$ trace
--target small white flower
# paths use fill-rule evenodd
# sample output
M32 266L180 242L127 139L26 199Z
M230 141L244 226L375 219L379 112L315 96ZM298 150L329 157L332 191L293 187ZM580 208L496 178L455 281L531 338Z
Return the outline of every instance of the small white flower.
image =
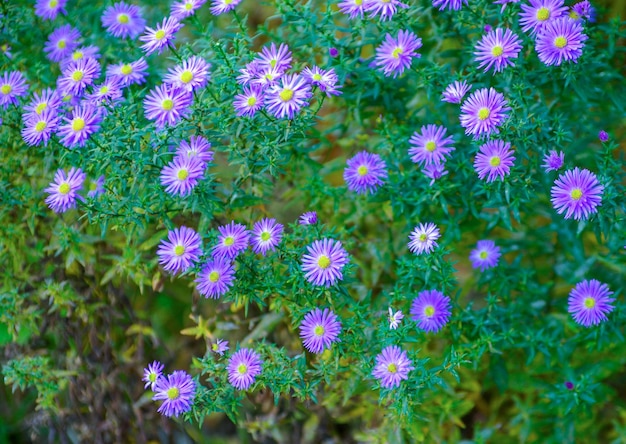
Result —
M389 309L389 316L388 316L390 324L390 329L391 329L395 330L398 326L401 321L404 317L404 316L400 310L394 313L392 308L390 306Z

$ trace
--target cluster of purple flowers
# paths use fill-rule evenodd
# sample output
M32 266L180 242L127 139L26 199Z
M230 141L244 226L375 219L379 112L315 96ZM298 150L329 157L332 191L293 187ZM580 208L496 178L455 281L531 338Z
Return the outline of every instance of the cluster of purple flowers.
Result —
M43 191L49 194L45 201L49 208L58 213L63 213L71 209L76 207L78 201L83 201L84 197L79 194L83 187L87 175L79 168L72 167L67 173L61 169L57 170L53 182ZM100 176L96 181L91 182L87 197L94 198L105 192L104 185L105 180L104 176Z
M196 383L187 372L180 370L175 371L171 374L167 375L163 375L164 365L158 361L154 361L144 369L144 373L142 379L145 383L145 389L149 388L154 394L153 401L164 401L157 411L167 417L177 417L182 414L191 410L196 392Z

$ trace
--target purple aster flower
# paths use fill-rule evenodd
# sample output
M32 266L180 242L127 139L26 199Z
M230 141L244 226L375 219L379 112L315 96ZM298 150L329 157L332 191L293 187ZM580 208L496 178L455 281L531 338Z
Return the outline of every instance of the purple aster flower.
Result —
M342 0L337 5L342 13L348 15L350 19L354 19L357 17L363 18L365 10L367 4L367 0Z
M462 8L463 4L467 5L468 0L432 0L433 7L440 9L440 11L445 9L452 10L459 10Z
M176 274L182 273L190 269L199 259L202 253L202 241L199 235L193 229L183 226L168 232L168 240L162 240L157 251L157 255L160 263L166 271Z
M464 80L460 82L458 81L453 82L452 84L448 85L442 95L442 101L450 103L460 103L465 94L473 87Z
M12 59L11 47L6 43L5 43L1 45L0 46L0 50L7 58Z
M232 260L240 253L248 247L250 234L244 225L235 223L233 220L231 223L227 225L218 227L219 234L217 240L217 244L213 248L213 256L217 258L222 257Z
M393 74L394 78L403 73L405 69L410 68L412 59L421 57L421 55L415 51L422 46L422 40L416 36L413 32L406 30L400 30L395 40L390 34L386 34L385 40L376 50L375 66L381 67L386 76Z
M583 0L573 5L569 13L569 17L575 20L580 20L581 18L590 22L595 22L595 17L596 13L595 9L588 0Z
M191 136L189 142L185 141L181 141L176 151L176 156L191 159L198 159L205 167L207 163L212 162L214 155L213 151L210 150L211 146L211 143L201 136Z
M228 292L231 287L232 287L235 273L235 269L231 263L227 258L218 257L213 259L209 259L198 274L195 281L197 285L197 291L206 298L216 299Z
M134 39L140 35L146 25L146 21L143 17L141 8L137 6L128 4L124 2L118 2L113 5L105 9L101 18L102 24L107 33L119 38L129 38Z
M22 73L18 71L12 71L10 72L4 72L0 78L0 107L7 109L10 104L19 105L18 97L26 95L28 91L28 86Z
M564 162L564 154L562 151L558 152L555 150L551 150L549 153L545 154L543 159L544 161L543 167L546 173L552 171L557 171L563 166Z
M577 220L584 220L589 218L593 214L597 213L597 206L601 205L604 187L599 182L595 174L586 169L580 169L577 167L572 170L568 170L559 176L551 190L551 199L553 206L559 215L565 212L564 218L568 219L572 217Z
M221 339L217 339L216 342L212 343L211 346L211 350L215 353L221 355L219 356L223 356L224 352L228 350L229 350L228 341L223 340Z
M237 78L237 82L241 85L245 85L249 84L252 80L257 78L262 69L260 65L258 60L254 60L247 64L246 67L239 70L240 74Z
M154 390L155 394L152 399L155 401L162 400L164 401L157 411L167 417L178 416L183 413L190 411L192 407L196 389L196 384L189 374L184 371L174 371L172 374L161 377L157 380Z
M317 308L306 314L299 328L304 347L310 352L318 354L331 347L332 343L339 342L338 336L341 332L341 324L336 315L330 309L326 308L323 311Z
M522 4L520 15L520 25L524 32L530 32L533 36L543 30L546 24L567 14L567 7L563 6L564 0L529 0L530 5Z
M47 109L57 111L61 104L61 98L57 92L58 91L47 88L40 93L35 92L30 103L24 106L24 110L27 116L38 115L42 114L43 111Z
M309 211L311 212L306 212L301 215L299 219L299 224L302 225L313 225L317 223L317 213L314 211Z
M122 98L122 91L120 81L118 78L106 78L102 84L94 86L93 91L89 94L86 97L90 104L95 105L112 104L118 101Z
M68 94L80 96L86 87L92 85L94 80L100 75L100 65L96 59L90 58L80 59L75 62L71 62L63 72L61 80L58 83L59 91L63 94Z
M315 240L311 245L307 246L307 253L302 256L302 269L305 274L306 279L313 285L330 287L338 281L343 279L342 269L348 262L348 257L347 253L343 248L341 242L331 239Z
M237 116L253 117L262 107L265 99L262 86L260 85L251 85L249 86L245 86L242 93L235 96L233 104L237 114Z
M406 352L399 347L394 345L385 347L382 351L376 358L376 363L372 372L372 376L379 380L381 387L389 389L400 386L401 381L408 379L408 373L413 370L412 361L407 357Z
M566 389L571 390L574 388L574 384L570 381L566 381L564 384L566 388Z
M491 140L480 147L479 152L476 157L474 163L474 168L480 179L486 179L487 182L493 182L498 178L502 179L510 173L510 168L513 164L515 159L514 151L510 149L511 146L509 142L504 142L500 140Z
M58 213L62 213L72 208L75 208L77 200L83 200L78 193L82 189L86 174L79 168L72 167L67 175L63 169L57 170L54 180L44 191L50 195L44 200L49 208Z
M420 329L427 332L437 332L446 325L451 314L450 298L446 296L442 293L436 290L423 290L412 302L410 313Z
M596 325L608 319L606 315L614 310L614 306L610 304L616 299L608 297L614 293L609 290L608 285L594 279L590 280L585 280L577 284L571 292L568 299L568 311L572 316L575 322L585 327Z
M183 89L164 84L152 90L144 99L144 105L145 115L148 120L153 120L157 129L162 129L167 125L174 126L183 118L190 114L191 111L190 106L194 97L190 92Z
M87 196L89 198L95 198L105 193L105 187L104 189L105 180L105 176L101 175L96 181L91 181L89 186L89 190Z
M57 15L59 14L67 15L65 8L67 0L37 0L35 7L35 14L45 20L52 20L56 19Z
M205 169L205 163L196 158L189 158L177 156L170 163L163 167L160 177L161 184L166 187L165 191L170 194L184 196L190 194L202 177Z
M330 48L329 49L329 56L333 58L337 57L339 55L339 51L336 48L332 47Z
M59 62L71 55L72 51L78 46L78 41L81 37L80 33L77 29L73 28L69 25L65 25L58 28L51 33L44 47L44 50L47 54L48 59L54 62Z
M503 13L505 9L507 4L512 3L517 3L521 0L496 0L492 3L496 4L500 4L502 5L501 10L501 14Z
M266 96L266 106L268 111L278 118L283 118L294 119L296 114L301 110L301 108L308 105L311 95L311 86L307 83L305 78L299 75L293 75L289 74L284 76L280 79L281 85L277 84L271 87Z
M490 24L489 26L488 24L484 26L484 32L487 33L491 32L492 28Z
M195 14L195 11L205 4L207 0L182 0L172 4L171 9L171 16L176 19L181 20L185 18L189 17Z
M602 142L606 142L609 140L609 136L607 132L603 130L601 130L598 135L598 139Z
M119 80L121 86L125 87L134 84L141 84L146 82L148 65L142 56L140 59L129 63L122 63L108 66L106 72L107 77Z
M537 36L535 48L538 54L539 59L546 65L555 65L559 66L564 61L572 61L576 64L578 59L582 54L584 43L588 38L583 32L583 28L580 22L565 17L548 22Z
M183 61L182 64L170 69L163 82L181 88L190 92L205 87L210 77L208 71L210 66L205 60L197 56L193 56Z
M141 47L147 55L157 51L157 54L161 54L166 47L174 48L174 44L173 41L177 33L184 25L179 22L175 17L168 17L163 19L162 24L157 24L156 28L146 27L145 33L139 38L140 41L145 42Z
M42 143L46 146L52 134L56 131L59 120L56 110L46 109L39 114L34 113L25 115L24 118L24 126L21 131L23 139L29 146L34 146Z
M164 365L158 361L155 360L144 369L144 374L142 380L145 382L144 389L150 388L153 391L155 391L157 381L162 377L162 370L164 369Z
M212 0L212 5L210 11L214 16L220 15L229 11L233 10L240 4L242 0Z
M397 11L398 8L408 8L408 5L402 3L398 0L364 0L365 6L365 11L370 13L370 17L373 18L380 15L380 21L390 20Z
M71 55L61 61L60 64L61 70L64 71L74 62L78 62L80 60L87 59L91 58L96 60L100 58L100 50L97 46L89 45L87 46L82 46L74 50Z
M420 225L415 227L411 234L409 236L410 241L408 245L409 250L417 255L425 253L427 254L433 251L438 245L436 241L440 236L440 231L436 225L429 222L428 224L420 223Z
M442 164L428 164L423 168L422 172L426 177L431 179L430 186L434 185L434 182L443 176L448 174L448 172L445 168L445 164L441 163Z
M263 47L260 54L258 56L258 63L260 68L275 68L282 71L288 70L291 66L292 54L287 45L282 42L277 49L275 43L270 43L272 45Z
M455 142L451 136L446 137L446 127L431 124L426 126L422 126L420 130L421 134L415 131L409 140L411 147L408 151L412 161L421 165L438 164L445 163L446 159L455 148L451 145Z
M71 118L63 117L65 123L59 127L58 135L61 137L61 143L65 146L71 148L76 146L83 147L90 136L99 130L99 125L101 120L101 116L98 108L88 105L84 105L80 107L76 107L72 110L72 114Z
M256 77L252 79L251 83L253 84L262 86L264 90L277 84L277 81L284 75L284 71L278 68L264 67L257 72Z
M264 257L268 251L275 251L276 247L280 242L282 238L284 226L281 224L277 223L275 219L264 218L254 224L252 232L252 239L251 239L253 251L258 254L261 253Z
M471 94L461 107L460 123L465 129L465 135L473 135L475 140L484 135L489 136L498 132L498 128L508 117L509 108L503 94L499 93L493 88L483 88Z
M512 59L517 58L519 53L522 48L521 41L518 36L509 29L497 28L486 35L478 42L474 54L476 57L476 61L480 62L478 68L484 68L485 72L493 67L494 72L500 72L508 66L514 66Z
M378 154L369 153L365 151L361 151L351 158L347 160L347 167L345 168L343 176L349 190L357 192L358 194L375 193L379 187L383 185L384 181L387 177L387 172L385 163Z
M496 246L494 241L490 240L482 240L478 241L475 249L471 251L469 257L473 268L479 268L483 271L496 266L501 255L500 251L500 247Z
M302 75L307 79L310 84L316 86L329 97L333 95L340 95L341 91L338 90L341 86L336 87L336 83L338 82L338 78L333 67L327 70L323 70L316 66L315 65L312 69L307 67L303 70Z
M388 313L389 328L393 330L397 329L401 321L404 317L403 313L399 310L395 313L391 307L389 307L388 311L389 315Z
M254 350L245 348L241 348L231 356L227 367L228 373L228 380L237 390L247 390L254 382L256 378L262 372L262 361L260 355Z

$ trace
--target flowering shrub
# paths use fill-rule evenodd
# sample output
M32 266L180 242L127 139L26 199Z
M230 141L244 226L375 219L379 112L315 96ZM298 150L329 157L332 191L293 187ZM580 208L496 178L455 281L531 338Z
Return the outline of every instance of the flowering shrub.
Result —
M562 0L432 1L371 0L250 2L238 0L207 0L85 2L17 0L0 4L0 119L2 204L0 208L0 336L4 382L15 394L0 397L5 426L0 427L0 442L20 438L107 442L177 440L235 433L232 424L258 441L484 442L535 441L558 442L617 442L626 432L623 389L626 255L626 184L624 138L626 83L625 24L586 0L570 4Z

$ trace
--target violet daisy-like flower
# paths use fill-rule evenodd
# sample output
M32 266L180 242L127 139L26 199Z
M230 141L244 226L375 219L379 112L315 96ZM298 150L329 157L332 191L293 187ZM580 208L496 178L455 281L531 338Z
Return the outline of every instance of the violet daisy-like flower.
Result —
M44 46L44 50L47 54L48 59L54 62L59 62L71 55L72 51L78 46L78 41L81 36L79 31L69 25L64 25L52 32Z
M10 104L19 105L18 97L26 95L28 91L28 86L22 73L18 71L12 71L10 72L4 72L0 77L0 107L7 109Z
M342 13L348 15L350 19L354 19L357 17L363 18L365 10L367 4L367 0L342 0L337 5Z
M413 370L412 361L407 357L406 352L399 347L394 345L385 347L382 351L376 358L376 363L372 372L372 376L379 380L381 387L389 389L400 386L401 381L408 379L408 373Z
M433 7L440 9L440 11L445 9L452 10L459 10L462 8L463 4L467 5L469 0L432 0Z
M124 2L118 2L105 9L101 18L101 22L107 33L119 38L128 38L134 39L139 36L146 26L146 22L143 17L141 8L137 6L128 4Z
M164 368L164 365L158 361L155 360L145 368L142 380L145 382L144 389L150 388L153 391L155 391L156 384L158 380L163 376L162 372Z
M264 218L254 224L251 238L252 248L255 253L261 253L264 257L268 251L274 251L276 247L281 241L284 227L282 224L277 223L275 219Z
M383 183L387 177L387 172L385 163L378 154L369 153L365 151L361 151L351 158L347 160L347 167L345 168L343 176L349 190L357 192L359 194L364 194L369 193L374 194Z
M393 38L390 34L386 34L385 40L376 50L375 65L381 68L385 75L389 76L393 74L394 78L403 73L405 69L409 68L413 58L418 58L422 55L416 52L422 45L422 40L416 36L413 32L406 30L400 30L396 38Z
M430 185L432 186L436 180L448 174L448 172L445 168L445 164L441 163L442 164L429 164L425 166L422 170L422 172L427 178L431 179Z
M476 157L474 163L474 168L480 179L486 179L487 183L494 181L498 178L502 179L510 173L510 168L513 164L515 159L514 151L510 149L510 143L499 140L491 140L479 147L479 152Z
M82 106L73 108L71 117L63 117L65 123L59 127L58 135L61 137L61 143L65 146L71 148L76 146L83 147L90 136L99 130L99 125L101 120L101 116L98 108L87 104Z
M159 258L159 262L165 270L174 274L178 274L189 270L199 259L202 253L202 241L197 232L190 228L183 226L168 232L168 240L162 240L157 251L157 255Z
M338 337L342 330L340 322L337 317L330 309L326 308L323 311L317 308L306 314L299 328L304 347L310 352L318 354L331 347L332 343L340 341Z
M313 225L317 223L317 213L314 211L309 211L311 212L306 212L301 215L299 219L299 224L302 225Z
M567 7L564 6L564 0L529 0L530 5L524 4L521 5L520 20L520 25L523 31L534 35L543 30L546 24L567 14Z
M469 258L472 263L472 268L480 268L481 271L485 271L486 269L495 267L496 266L501 255L500 251L500 247L496 246L494 241L490 240L482 240L478 241L475 249L470 252Z
M154 388L155 395L151 398L155 401L161 400L164 401L157 411L167 417L176 416L191 410L193 404L196 388L196 384L189 374L184 371L174 371L172 374L158 378Z
M146 82L148 64L142 56L141 58L130 63L121 63L108 66L106 72L107 77L119 80L121 86L125 87L134 84L141 84Z
M395 313L391 307L389 307L388 311L389 315L388 313L389 328L393 330L397 329L401 321L404 317L403 313L399 310Z
M562 151L558 152L555 150L551 150L550 152L544 155L543 160L544 162L542 166L545 172L556 171L562 167L564 163L564 154Z
M415 227L411 234L409 236L410 241L408 245L409 250L417 255L426 253L427 254L433 251L438 245L436 241L440 236L440 231L436 225L430 222L425 224L421 223Z
M203 59L197 56L193 56L183 61L182 64L170 69L163 82L181 88L190 92L194 90L198 90L206 85L209 79L209 71L210 65Z
M583 32L583 27L580 22L564 17L559 19L553 20L547 23L537 37L535 48L539 58L546 66L555 65L559 66L563 61L571 61L575 63L582 54L584 43L588 38Z
M241 94L236 95L234 100L233 105L238 116L252 117L262 108L265 98L263 91L263 86L254 84L254 85L244 86L243 91Z
M370 13L370 17L373 18L380 15L380 21L390 20L397 11L399 7L405 9L409 6L397 0L364 0L365 6L365 11Z
M86 96L87 100L93 105L113 104L114 103L122 98L122 91L119 78L106 78L102 84L94 86L92 92Z
M77 200L84 200L78 193L82 189L86 174L79 168L72 167L67 174L61 169L57 170L53 181L44 191L50 195L45 199L45 203L54 211L58 213L63 213L71 208L75 208Z
M240 4L242 0L212 0L212 5L210 9L211 14L217 16L233 10Z
M195 14L195 11L205 4L207 0L182 0L172 4L171 9L171 16L179 20L189 17Z
M190 159L194 158L202 162L204 166L213 160L214 152L210 150L211 144L207 139L201 136L191 136L188 143L186 140L181 141L176 151L176 156Z
M595 9L588 0L583 0L573 5L569 13L569 17L572 19L577 20L583 19L589 22L594 22L596 13Z
M166 47L174 48L174 44L173 41L177 33L184 25L179 22L175 17L168 17L163 19L162 23L158 24L155 28L146 27L145 33L138 39L141 41L146 43L140 47L148 55L156 51L159 55Z
M87 196L89 198L95 198L105 193L105 187L104 189L105 180L105 176L101 175L96 181L91 181L89 185L89 190Z
M410 313L420 329L427 332L437 332L443 328L447 323L451 314L450 298L446 296L442 293L436 290L423 290L412 302Z
M607 132L603 130L601 130L598 134L598 139L603 143L608 141L609 140L609 136Z
M232 260L248 247L250 234L244 225L235 223L233 220L231 223L227 225L218 227L219 234L217 240L217 245L214 246L212 250L214 257L223 257Z
M82 46L74 50L71 55L64 59L60 62L60 66L62 71L66 71L71 64L80 60L92 58L91 59L100 59L100 49L96 46L90 45L88 46Z
M570 293L568 300L568 311L576 323L585 327L589 327L600 323L607 320L607 314L613 311L614 307L612 304L615 299L610 297L613 293L607 285L597 280L593 279L579 282Z
M260 85L265 90L277 84L278 80L284 75L284 71L278 68L262 67L257 73L255 78L252 79L251 83L255 85Z
M258 60L254 60L247 64L245 68L239 69L240 74L237 78L237 83L241 85L247 85L252 82L253 79L257 78L262 69L260 65Z
M446 159L455 148L451 145L454 141L451 136L446 137L446 128L443 126L439 126L432 124L421 127L420 132L414 132L409 141L411 147L408 151L412 161L421 165L438 164L445 163Z
M273 85L266 94L266 106L268 111L278 118L284 118L293 119L297 113L301 110L301 108L308 105L311 95L311 86L307 83L305 78L299 75L293 75L289 74L281 77L280 84Z
M231 356L227 367L228 373L228 379L231 385L232 385L239 390L246 390L250 388L255 381L256 377L262 372L262 364L263 362L259 354L254 350L245 348L241 348Z
M507 4L512 3L519 3L520 0L496 0L492 3L496 4L500 4L502 5L501 10L501 14L503 13L505 9Z
M223 356L224 352L228 350L229 350L228 341L223 340L221 339L217 339L216 342L211 343L211 351L222 356Z
M216 299L228 292L233 285L235 270L232 264L227 258L218 257L213 259L209 259L203 266L201 271L199 272L195 281L197 285L197 291L206 298Z
M476 57L476 61L480 62L478 68L484 68L485 72L493 67L494 72L500 72L508 66L514 66L512 59L517 58L519 53L522 48L521 41L518 36L509 29L498 28L491 31L480 40L476 46L474 54Z
M333 68L326 70L321 69L315 65L312 69L307 67L302 71L302 75L308 80L311 85L316 86L329 97L333 95L339 95L342 93L337 89L341 86L336 86L338 78Z
M80 96L86 87L92 85L94 80L100 75L100 65L96 59L90 58L86 58L70 63L64 71L61 79L58 84L61 94L68 94Z
M474 139L478 139L482 136L489 136L498 132L498 128L508 117L508 112L510 109L503 95L492 88L483 88L474 92L463 103L461 107L460 123L465 129L465 135L474 135Z
M576 220L584 220L589 218L593 214L597 213L597 206L601 205L604 186L599 183L595 174L586 169L580 169L577 167L572 170L568 170L559 176L551 190L551 199L553 206L559 215L565 212L564 218L568 219L572 217Z
M59 13L64 15L68 14L65 8L67 0L37 0L35 7L35 14L45 20L54 20Z
M338 281L343 279L342 269L348 262L348 257L347 253L343 248L341 242L331 239L315 240L311 245L307 246L307 253L302 256L302 269L305 274L306 279L313 285L330 287Z
M189 91L169 85L163 84L152 90L145 98L143 103L146 118L155 122L156 129L163 129L166 124L172 126L176 125L182 118L190 114L190 106L193 100L193 96Z
M165 187L165 191L170 194L184 196L190 194L202 177L205 169L205 163L196 158L180 157L177 156L162 169L160 177L161 184Z
M34 113L25 115L24 120L24 126L21 131L23 140L30 146L38 145L42 143L46 146L51 136L57 129L59 118L56 110L50 109L45 109L39 114Z
M40 115L46 109L57 111L61 104L61 98L57 92L58 91L47 88L40 93L34 92L32 100L28 104L24 106L25 115L29 117L33 115Z
M455 81L446 87L445 91L442 94L442 101L450 103L460 103L462 99L465 95L472 87L472 85L467 83L468 82L464 80L460 82Z
M292 54L287 45L282 42L277 49L276 43L271 43L269 47L267 46L263 47L257 59L260 68L274 68L280 71L287 71L291 66Z

